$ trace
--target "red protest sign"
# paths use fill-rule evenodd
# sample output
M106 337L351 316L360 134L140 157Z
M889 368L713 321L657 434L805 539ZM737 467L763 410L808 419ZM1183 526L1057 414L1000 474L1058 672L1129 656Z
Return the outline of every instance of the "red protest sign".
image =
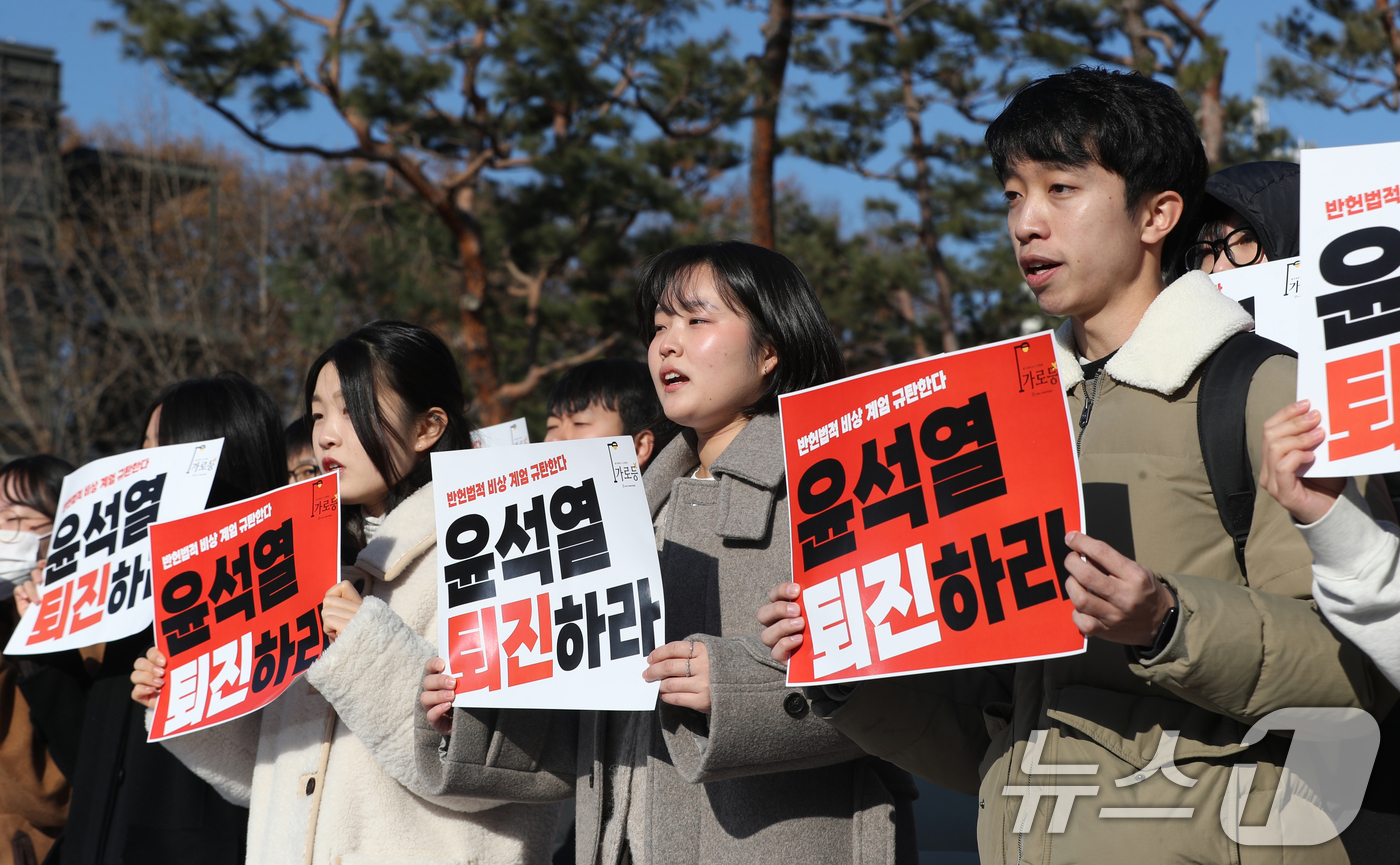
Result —
M1049 333L1044 333L876 371L780 398L790 503L794 579L803 587L804 642L789 664L790 685L826 683L1072 654L1083 651L1086 642L1070 620L1071 607L1064 590L1065 532L1081 527L1082 504L1073 433Z
M318 657L326 644L318 610L326 591L339 580L339 546L338 475L318 477L259 496L181 519L151 526L157 648L167 657L165 684L159 696L148 741L157 741L226 722L250 713L274 700Z

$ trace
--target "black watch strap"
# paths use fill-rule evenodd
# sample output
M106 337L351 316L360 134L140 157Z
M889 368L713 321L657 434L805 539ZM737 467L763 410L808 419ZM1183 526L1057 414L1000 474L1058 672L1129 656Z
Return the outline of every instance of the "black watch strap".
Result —
M1161 654L1174 635L1179 615L1179 607L1174 605L1166 613L1152 644L1146 647L1138 647L1137 651L1139 658L1144 659L1155 657Z

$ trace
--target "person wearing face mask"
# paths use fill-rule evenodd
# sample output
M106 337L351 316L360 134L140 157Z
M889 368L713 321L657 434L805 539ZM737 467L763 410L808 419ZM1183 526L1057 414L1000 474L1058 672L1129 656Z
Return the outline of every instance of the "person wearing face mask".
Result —
M31 721L29 704L17 688L22 669L30 663L26 658L0 658L0 865L32 865L45 857L66 820L70 790L63 773L45 747L44 733ZM14 594L30 580L46 550L63 478L74 469L68 462L48 454L16 459L0 467L0 647L7 643L20 618Z
M154 865L236 865L243 862L248 810L229 803L158 744L147 743L143 711L128 700L131 664L155 642L151 628L84 651L31 656L38 670L20 683L36 722L46 733L51 754L70 780L73 790L67 826L45 861L59 865L110 865L138 862ZM266 392L240 374L225 373L215 377L182 381L166 388L151 405L143 448L222 438L224 445L206 506L211 507L236 501L285 485L287 475L280 411ZM95 670L82 664L83 654L99 662Z
M306 379L304 405L318 462L324 472L338 471L344 556L352 562L325 598L322 621L333 642L279 698L256 713L161 743L232 802L249 806L248 861L260 865L351 865L355 863L476 863L480 865L543 865L549 861L559 804L504 804L505 796L431 796L416 790L412 728L419 672L436 650L438 566L430 454L472 447L462 383L450 349L429 330L402 322L382 321L363 326L332 345L312 364ZM153 649L131 672L132 699L152 707L164 680L166 659Z

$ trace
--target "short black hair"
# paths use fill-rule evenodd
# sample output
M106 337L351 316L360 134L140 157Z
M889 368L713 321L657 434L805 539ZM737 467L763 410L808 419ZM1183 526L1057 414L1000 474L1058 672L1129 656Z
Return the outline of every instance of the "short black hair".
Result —
M304 417L299 416L291 421L284 429L286 456L289 460L305 451L313 450L312 441L310 431Z
M548 397L547 412L549 416L578 412L595 405L619 413L625 434L634 435L650 427L661 414L660 403L647 364L624 358L607 358L583 363L566 372L555 384Z
M1028 83L1016 93L1002 113L988 127L985 138L998 179L1004 183L1014 164L1027 161L1078 167L1095 164L1124 178L1127 209L1134 212L1145 195L1168 191L1179 193L1185 205L1180 219L1164 245L1163 265L1174 262L1180 249L1193 238L1196 213L1202 199L1209 166L1195 120L1175 89L1141 74L1081 66Z
M443 340L427 329L403 321L377 321L361 327L333 344L312 363L305 382L304 409L310 427L311 403L319 373L328 364L335 364L348 417L361 446L389 488L385 513L432 480L430 453L472 448L472 425L467 417L463 384L454 358ZM414 467L401 476L394 464L393 449L408 451L403 426L435 406L445 413L446 430L431 448L418 454ZM360 540L362 517L359 506L340 508L353 536ZM389 416L381 396L393 393L401 403L405 417Z
M714 276L719 294L728 306L748 320L755 354L763 346L772 347L779 360L761 397L742 411L750 416L777 411L778 396L845 377L845 362L820 302L804 275L792 261L775 251L746 242L726 241L677 247L650 258L641 266L635 307L642 339L650 341L654 334L654 317L657 310L673 315L677 309L698 310L689 279L700 268L708 269Z
M64 477L76 469L67 461L52 455L40 454L15 459L0 467L0 486L6 499L12 503L24 505L44 514L52 519L56 513Z
M160 408L158 443L163 446L219 438L225 439L218 467L206 506L213 507L261 494L286 484L285 446L280 411L265 390L236 372L225 372L213 377L184 380L168 387L156 398L151 409Z

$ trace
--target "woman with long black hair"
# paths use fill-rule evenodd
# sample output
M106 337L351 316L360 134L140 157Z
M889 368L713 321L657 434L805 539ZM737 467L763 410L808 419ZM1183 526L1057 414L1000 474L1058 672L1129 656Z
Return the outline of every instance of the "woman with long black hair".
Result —
M358 329L326 350L313 364L306 379L305 406L316 455L324 472L338 471L346 551L354 563L326 596L322 618L333 643L283 695L259 712L220 726L164 741L164 745L232 802L251 805L247 861L264 865L303 863L322 865L391 862L532 865L548 862L558 805L501 804L503 798L415 795L412 725L420 670L436 654L437 564L430 453L472 447L462 384L448 346L426 329L401 322L377 322ZM151 707L164 681L165 659L154 650L135 664L132 698Z
M149 627L140 633L88 650L33 656L40 669L20 682L36 723L47 735L49 749L72 783L73 792L67 828L47 861L88 865L128 862L233 865L244 861L247 810L228 803L160 746L148 743L143 713L127 699L131 666L155 641ZM268 393L236 372L183 381L164 389L149 409L143 448L223 438L223 450L207 502L212 507L249 497L286 484L280 412ZM89 675L82 656L99 661L95 673Z

